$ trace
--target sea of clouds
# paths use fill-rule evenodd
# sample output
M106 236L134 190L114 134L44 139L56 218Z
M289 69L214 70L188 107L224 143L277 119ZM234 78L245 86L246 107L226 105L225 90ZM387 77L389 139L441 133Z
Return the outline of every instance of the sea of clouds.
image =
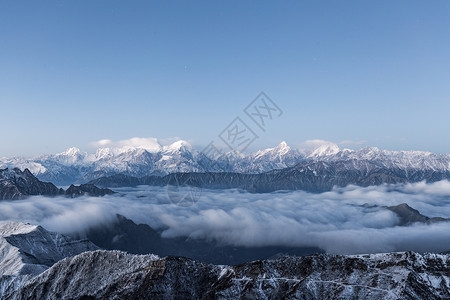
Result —
M282 245L289 246L316 246L330 253L349 254L400 251L440 252L450 250L450 222L442 222L430 224L416 224L409 226L398 226L399 222L398 215L382 207L406 203L428 217L450 217L450 182L443 181L429 184L423 182L404 185L385 185L366 188L351 186L319 194L296 191L256 194L234 189L226 190L203 190L198 202L191 206L186 207L174 205L169 199L166 188L143 186L136 188L128 188L116 189L117 194L103 197L84 197L74 198L58 197L52 198L37 196L20 201L0 201L0 220L11 220L27 222L41 225L49 230L64 233L81 232L92 226L111 224L116 218L116 214L121 214L138 223L145 223L156 229L161 230L164 237L176 237L183 236L213 240L229 245L252 246Z

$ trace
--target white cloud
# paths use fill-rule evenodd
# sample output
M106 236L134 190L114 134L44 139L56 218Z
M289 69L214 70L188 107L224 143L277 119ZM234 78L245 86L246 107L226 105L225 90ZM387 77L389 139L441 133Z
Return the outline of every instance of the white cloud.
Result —
M0 201L0 219L26 221L42 225L50 230L68 233L82 230L94 224L111 222L117 212L139 223L144 223L162 230L165 237L188 236L195 238L215 239L221 243L248 246L277 245L302 246L316 246L332 253L361 253L411 250L432 252L450 250L450 236L449 223L422 224L406 227L397 226L398 218L394 213L381 207L406 203L428 216L450 217L450 182L442 181L434 184L419 183L393 186L385 185L364 188L351 186L319 194L315 194L299 191L264 194L254 194L236 190L204 190L198 203L190 207L180 207L172 204L168 199L166 189L162 187L141 187L137 189L124 188L119 190L119 194L99 198L81 197L76 199L35 197L18 201Z
M156 138L149 137L149 138L134 137L129 139L117 141L113 141L109 139L104 139L91 143L94 147L101 148L109 147L110 148L119 148L125 150L131 148L140 148L145 149L151 152L156 152L160 150L161 146Z

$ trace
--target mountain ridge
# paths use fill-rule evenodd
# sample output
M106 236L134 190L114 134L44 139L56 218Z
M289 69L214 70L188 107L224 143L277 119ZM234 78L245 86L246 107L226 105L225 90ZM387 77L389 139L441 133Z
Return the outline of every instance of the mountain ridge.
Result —
M275 147L246 154L230 152L224 153L216 160L210 160L207 156L193 148L190 144L184 141L179 141L167 146L147 147L131 146L100 148L92 155L75 148L70 148L63 153L52 155L46 155L30 159L18 158L4 159L0 160L0 166L9 167L29 167L33 174L42 180L64 185L76 183L86 183L99 178L121 174L134 177L155 176L164 176L177 173L221 173L261 174L295 167L299 168L314 164L313 171L318 172L315 168L323 169L325 165L331 165L338 169L344 168L364 174L377 169L384 169L383 173L395 173L397 178L381 181L386 182L401 182L400 178L410 181L421 181L417 178L436 181L430 173L435 173L435 178L449 179L450 169L450 154L438 154L422 151L395 151L381 150L375 147L367 147L359 150L341 149L336 145L331 143L325 143L315 148L307 150L293 149L284 141Z
M161 258L154 255L133 255L118 251L99 250L80 254L74 257L63 259L44 272L22 283L14 290L3 296L7 299L49 299L56 298L79 299L185 299L189 298L206 299L322 299L326 297L336 299L356 298L371 299L440 299L450 297L450 280L449 276L450 256L442 254L419 254L412 252L404 252L348 256L324 254L302 257L282 257L274 259L254 261L234 266L207 264L186 258L172 256Z

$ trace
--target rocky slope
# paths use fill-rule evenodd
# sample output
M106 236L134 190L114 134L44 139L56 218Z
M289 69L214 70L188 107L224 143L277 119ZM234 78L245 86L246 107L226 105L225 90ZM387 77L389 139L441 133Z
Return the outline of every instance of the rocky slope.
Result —
M52 196L62 194L64 191L51 184L52 183L42 182L39 180L27 169L22 172L19 168L10 169L7 168L0 170L0 200L11 199L20 199L26 196L31 195L45 195Z
M77 240L70 237L56 233L50 232L39 226L16 222L8 222L2 221L0 224L0 299L7 290L16 288L19 285L26 279L41 273L63 258L76 255L86 251L95 250L99 248L87 240Z
M62 260L41 274L24 282L15 290L4 295L4 299L182 299L441 299L450 297L450 255L429 254L423 255L410 252L352 256L322 255L302 257L283 257L276 259L251 262L235 266L220 266L207 264L180 257L168 257L160 259L154 255L138 256L116 251L93 251Z

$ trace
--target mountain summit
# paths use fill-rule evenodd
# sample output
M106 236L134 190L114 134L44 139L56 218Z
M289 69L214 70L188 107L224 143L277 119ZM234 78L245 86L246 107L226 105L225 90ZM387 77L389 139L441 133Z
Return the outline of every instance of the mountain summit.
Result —
M153 176L163 176L174 173L215 172L227 172L245 174L256 174L285 169L296 166L298 170L308 165L303 174L312 168L318 168L325 163L338 171L345 167L348 172L342 176L363 176L382 171L389 175L393 182L401 182L397 177L402 178L406 181L429 180L434 181L450 177L450 154L436 154L419 151L389 151L376 148L364 148L357 151L346 149L341 149L335 144L323 141L315 141L313 149L301 150L292 148L284 141L275 147L247 154L230 152L224 154L215 161L209 160L186 141L180 140L166 146L160 146L155 139L144 142L134 138L131 144L119 144L114 147L100 148L93 154L84 153L77 148L70 148L62 153L53 155L46 155L30 159L20 158L5 158L0 160L0 167L18 167L22 169L29 168L35 176L44 181L49 181L59 185L69 185L75 183L85 183L98 178L120 174L136 177ZM375 179L368 178L363 181L376 183ZM313 171L320 175L320 169Z

